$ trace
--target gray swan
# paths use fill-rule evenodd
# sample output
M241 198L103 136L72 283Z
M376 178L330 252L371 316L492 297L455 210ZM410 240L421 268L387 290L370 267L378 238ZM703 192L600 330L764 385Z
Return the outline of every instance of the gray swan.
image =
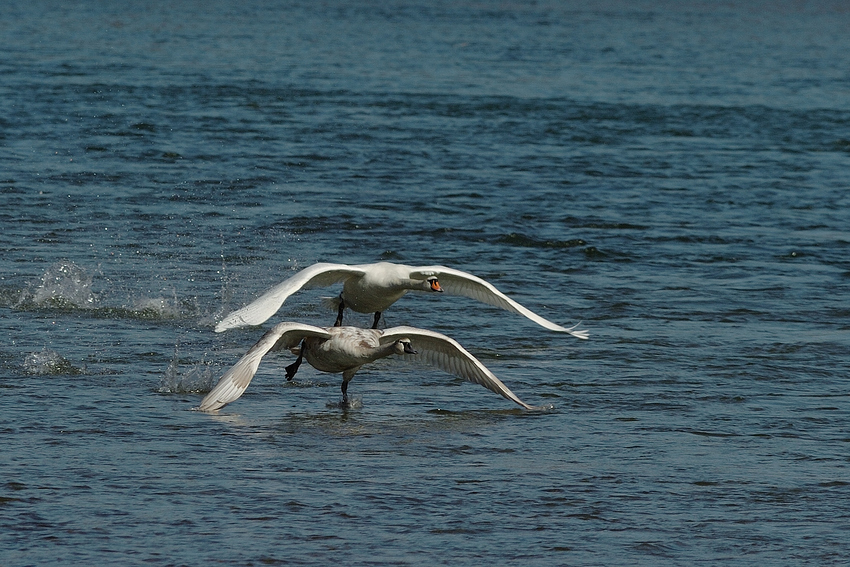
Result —
M363 365L394 354L412 356L417 360L481 385L527 409L539 409L522 401L477 359L454 340L437 332L404 326L381 330L339 326L323 328L294 322L284 322L274 326L231 368L223 375L217 384L203 399L198 409L202 411L214 411L237 399L244 393L254 376L263 357L271 351L288 349L299 355L299 363L302 356L317 370L333 373L342 373L342 386L343 404L347 404L347 390L349 382ZM291 379L297 369L297 363L287 367L287 378Z

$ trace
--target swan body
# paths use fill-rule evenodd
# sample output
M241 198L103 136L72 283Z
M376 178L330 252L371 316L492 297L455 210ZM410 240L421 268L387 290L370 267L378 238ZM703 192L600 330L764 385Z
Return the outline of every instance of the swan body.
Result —
M394 354L405 355L481 385L527 409L535 409L520 399L477 359L454 340L437 332L405 326L395 327L383 330L339 326L325 328L293 322L283 322L274 326L231 368L223 375L217 384L203 399L198 409L202 411L214 411L239 398L247 388L255 374L263 357L271 351L287 349L304 357L310 365L318 370L331 373L342 373L343 403L347 402L347 387L354 375L363 365ZM286 375L291 378L289 368Z
M549 330L566 333L581 339L588 339L588 333L584 330L576 330L577 325L569 328L562 327L540 316L508 297L487 281L466 272L442 266L416 267L385 262L372 264L354 265L318 263L303 269L292 277L273 287L253 302L227 315L215 327L216 332L245 326L262 324L273 315L290 295L302 289L329 286L338 283L343 283L342 293L334 300L339 309L336 327L341 325L343 312L346 306L357 312L375 314L373 328L377 327L380 314L409 291L440 292L468 297L524 316Z

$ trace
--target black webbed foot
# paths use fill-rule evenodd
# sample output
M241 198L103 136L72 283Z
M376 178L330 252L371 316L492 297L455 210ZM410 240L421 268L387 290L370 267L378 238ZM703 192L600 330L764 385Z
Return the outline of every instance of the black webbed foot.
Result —
M286 374L286 378L289 382L294 378L299 368L302 361L302 358L299 356L294 363L285 367Z
M302 340L300 347L300 351L298 356L295 362L285 367L286 374L286 378L289 382L294 378L303 360L304 353L306 349L306 341Z

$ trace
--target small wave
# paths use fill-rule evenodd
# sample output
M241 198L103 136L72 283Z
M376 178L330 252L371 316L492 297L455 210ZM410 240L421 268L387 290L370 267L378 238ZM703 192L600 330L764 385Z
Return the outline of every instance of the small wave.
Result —
M347 410L352 409L359 409L363 407L362 396L356 397L349 396L348 402L336 401L328 401L326 404L326 408Z
M520 233L511 233L498 239L498 242L522 247L539 248L564 249L585 246L586 242L580 239L562 240L542 240L527 236Z
M33 375L76 375L83 374L85 370L74 365L55 351L45 347L42 351L31 353L26 356L23 366L25 373Z

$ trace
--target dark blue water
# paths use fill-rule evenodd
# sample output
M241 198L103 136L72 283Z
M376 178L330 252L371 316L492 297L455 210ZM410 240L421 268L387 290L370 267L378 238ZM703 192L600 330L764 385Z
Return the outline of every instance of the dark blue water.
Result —
M0 557L2 565L534 564L539 565L844 565L850 561L850 301L850 15L843 3L491 2L92 2L5 2L0 9ZM363 407L338 410L340 378L304 367L290 384L283 376L291 355L268 356L246 394L214 416L190 410L264 330L252 328L214 334L217 319L314 261L365 263L379 261L453 266L484 277L539 314L564 325L582 320L592 339L581 342L464 298L408 296L385 313L386 326L410 324L456 337L527 403L555 405L549 412L527 412L486 390L443 373L388 359L360 371L349 389ZM321 302L328 289L296 294L274 319L330 325L335 317ZM370 316L350 314L348 321L368 326Z

